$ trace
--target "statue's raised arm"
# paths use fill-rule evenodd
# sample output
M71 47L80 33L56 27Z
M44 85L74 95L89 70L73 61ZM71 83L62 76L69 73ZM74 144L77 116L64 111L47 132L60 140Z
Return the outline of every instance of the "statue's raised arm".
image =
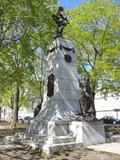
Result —
M62 37L64 27L69 23L67 17L64 12L64 8L63 7L59 7L58 10L57 14L55 15L54 13L53 18L54 19L57 25L57 37Z

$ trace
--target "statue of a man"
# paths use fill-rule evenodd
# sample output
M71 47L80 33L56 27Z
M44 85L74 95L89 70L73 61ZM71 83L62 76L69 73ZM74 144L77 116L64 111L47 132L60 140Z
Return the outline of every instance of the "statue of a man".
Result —
M84 78L84 83L82 92L80 98L80 104L82 111L85 116L88 114L93 114L91 115L96 116L95 108L94 104L94 100L92 92L92 89L90 83L89 78L84 77L86 78Z
M67 19L67 16L65 16L64 9L63 7L59 7L58 11L56 15L53 15L53 19L54 19L58 26L57 27L57 37L62 37L63 29L63 28L69 23Z

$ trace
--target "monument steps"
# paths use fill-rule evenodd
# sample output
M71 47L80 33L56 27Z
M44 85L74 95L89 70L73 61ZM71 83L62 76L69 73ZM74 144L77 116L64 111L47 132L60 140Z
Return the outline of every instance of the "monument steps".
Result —
M51 139L53 143L54 144L67 143L71 142L75 142L75 141L74 137L64 136L58 136L60 137L55 137L51 138Z
M35 139L30 138L26 138L26 135L24 134L17 134L13 136L7 136L5 139L10 142L16 142L24 144L30 144L34 143L39 144L51 144L56 145L68 143L73 143L75 142L75 138L74 137L69 135L65 136L60 136L50 137L37 135L33 138Z
M27 141L31 141L35 142L39 144L39 143L46 144L57 144L66 143L75 142L75 138L71 136L65 136L51 137L44 137L44 138L41 136L38 136L40 137L35 139L35 137L33 140L29 140Z
M6 139L10 142L21 144L23 145L32 147L34 149L39 149L43 151L48 154L51 153L55 153L59 151L57 150L70 150L78 148L80 148L83 144L79 142L75 142L75 138L71 136L65 136L51 137L47 138L49 137L43 137L45 136L38 137L41 139L35 139L37 140L33 139L34 140L30 139L26 139L24 135L20 135L20 133L18 137L18 135L16 136L17 135L11 136L7 136Z
M38 145L39 149L40 149L47 153L55 153L61 150L70 150L74 149L79 148L82 146L82 143L73 142L69 142L69 143L54 144L47 146L49 145L44 145L40 144L42 145Z

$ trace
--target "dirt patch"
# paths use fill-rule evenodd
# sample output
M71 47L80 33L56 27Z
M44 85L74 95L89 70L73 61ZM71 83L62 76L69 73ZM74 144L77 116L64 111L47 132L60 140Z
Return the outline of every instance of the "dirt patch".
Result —
M26 129L26 124L17 124L17 128L13 129L14 128L10 128L10 126L11 124L7 122L1 121L0 122L0 138L4 138L3 137L15 134L17 132L24 132Z
M61 151L56 154L52 154L48 156L39 151L33 151L29 148L20 149L16 149L11 151L11 150L0 151L0 160L120 160L120 155L114 154L103 152L98 152L93 150L87 149L82 147L82 148L76 150L70 151Z
M0 121L0 129L10 129L11 127L11 123L9 122L4 121ZM25 128L26 126L26 124L24 123L17 123L17 127L15 128Z

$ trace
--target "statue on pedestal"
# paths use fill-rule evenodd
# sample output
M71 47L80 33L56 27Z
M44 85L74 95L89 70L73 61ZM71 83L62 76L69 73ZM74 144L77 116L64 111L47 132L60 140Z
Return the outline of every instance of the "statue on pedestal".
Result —
M75 51L74 46L72 42L62 37L62 33L64 28L68 23L67 17L65 16L63 7L59 7L57 14L52 16L58 25L57 30L57 36L53 42L47 47L48 51L48 55L46 61L47 61L46 74L44 78L44 92L42 96L43 98L41 102L37 107L34 113L34 119L31 119L29 122L26 130L25 141L23 135L18 139L18 136L13 138L19 140L19 142L28 144L35 149L36 148L48 154L52 152L56 152L62 149L71 150L76 148L81 147L81 144L90 145L98 143L98 139L100 143L105 143L104 132L104 126L100 125L103 124L98 122L92 124L84 121L93 120L95 114L94 109L94 105L92 107L93 97L92 89L88 78L83 85L84 97L81 98L85 100L81 102L87 106L82 105L81 106L79 102L80 98L80 89L78 79L77 67ZM82 122L76 122L75 119L77 111L78 112L78 116L84 118Z
M79 120L83 119L89 121L94 120L96 116L95 108L94 103L94 99L91 86L90 83L89 78L85 77L84 76L84 81L83 85L81 82L82 91L80 97L80 107L82 112L81 113L77 113L78 119L81 119Z
M64 12L64 8L63 7L59 7L58 10L57 14L55 14L57 15L53 14L53 18L57 25L58 25L57 28L57 37L62 37L64 27L69 23L67 17Z

